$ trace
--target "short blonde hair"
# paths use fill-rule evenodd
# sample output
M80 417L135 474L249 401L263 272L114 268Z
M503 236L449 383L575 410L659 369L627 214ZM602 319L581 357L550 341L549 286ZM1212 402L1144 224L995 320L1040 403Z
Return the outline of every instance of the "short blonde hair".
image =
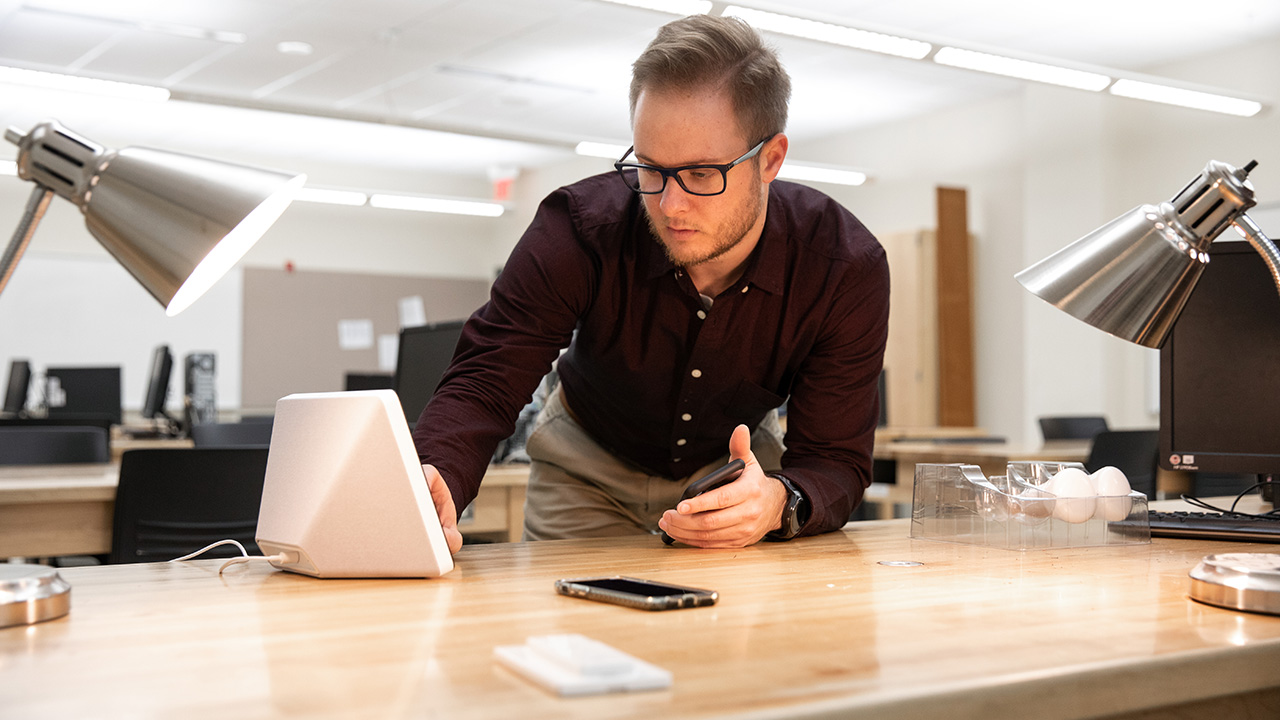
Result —
M639 95L645 90L676 90L707 89L728 92L740 126L751 145L785 131L791 87L789 77L776 54L747 23L737 18L702 15L695 15L671 22L661 28L657 35L633 64L633 74L630 90L630 111L633 119Z

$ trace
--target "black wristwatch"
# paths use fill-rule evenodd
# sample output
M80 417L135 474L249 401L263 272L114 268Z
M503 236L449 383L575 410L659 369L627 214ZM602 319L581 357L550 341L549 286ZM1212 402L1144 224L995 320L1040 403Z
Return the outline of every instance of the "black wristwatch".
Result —
M788 497L782 515L780 528L767 534L765 539L776 540L788 540L794 538L809 518L811 508L808 500L795 484L783 475L770 473L769 476L778 479L784 486L788 493Z

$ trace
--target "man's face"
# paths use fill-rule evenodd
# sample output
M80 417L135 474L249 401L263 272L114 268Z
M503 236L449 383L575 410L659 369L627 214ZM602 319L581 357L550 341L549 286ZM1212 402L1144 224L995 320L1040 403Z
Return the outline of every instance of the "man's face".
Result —
M659 239L671 261L678 266L689 267L716 259L759 230L763 222L765 187L762 183L758 156L735 167L728 172L725 193L713 196L698 196L687 193L673 178L669 178L662 193L641 195L652 231ZM748 138L741 132L730 99L724 93L644 90L637 99L633 120L635 154L639 162L667 168L698 164L728 164L752 148L761 138Z

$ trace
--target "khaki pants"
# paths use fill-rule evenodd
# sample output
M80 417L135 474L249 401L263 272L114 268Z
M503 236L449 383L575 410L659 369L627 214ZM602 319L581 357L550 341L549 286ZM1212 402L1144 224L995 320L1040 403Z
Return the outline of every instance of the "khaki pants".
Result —
M524 540L539 540L659 533L657 523L664 511L674 507L688 484L728 462L728 436L725 440L726 455L687 477L676 481L650 474L645 470L615 456L595 442L566 409L559 389L551 393L528 439L527 450L532 462L525 508ZM752 450L765 470L778 470L783 449L782 434L775 411L771 412L752 435Z

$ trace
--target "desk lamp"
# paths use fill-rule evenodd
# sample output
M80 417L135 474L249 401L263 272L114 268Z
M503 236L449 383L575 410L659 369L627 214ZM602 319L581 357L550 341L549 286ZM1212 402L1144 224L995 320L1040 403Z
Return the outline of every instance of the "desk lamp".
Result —
M1260 254L1280 290L1280 251L1245 212L1256 204L1252 184L1246 179L1256 160L1239 169L1211 160L1200 174L1169 202L1135 208L1014 276L1029 291L1075 317L1120 338L1154 349L1163 345L1210 258L1208 246L1230 225ZM1280 614L1280 553L1230 553L1208 556L1191 572L1192 586L1188 596L1197 601L1233 609Z
M1262 256L1280 290L1280 252L1245 212L1256 204L1248 174L1257 164L1252 161L1241 169L1211 160L1202 173L1169 202L1138 206L1014 276L1029 291L1071 315L1113 335L1149 348L1161 347L1210 258L1207 247L1228 227L1234 227Z
M140 147L114 151L76 134L54 121L45 121L26 134L10 127L4 138L18 146L18 176L36 185L14 236L0 258L0 288L2 292L55 193L81 208L90 232L173 316L187 308L229 270L281 215L306 180L305 175L292 175ZM53 568L36 565L0 564L0 627L31 624L68 614L70 587Z
M116 151L97 144L52 121L45 121L24 135L13 127L5 131L5 139L18 146L18 177L36 184L18 228L0 260L0 289L1 293L55 193L80 207L90 233L164 306L169 317L183 311L232 267L281 215L305 181L306 176L282 173L158 150L132 147Z

